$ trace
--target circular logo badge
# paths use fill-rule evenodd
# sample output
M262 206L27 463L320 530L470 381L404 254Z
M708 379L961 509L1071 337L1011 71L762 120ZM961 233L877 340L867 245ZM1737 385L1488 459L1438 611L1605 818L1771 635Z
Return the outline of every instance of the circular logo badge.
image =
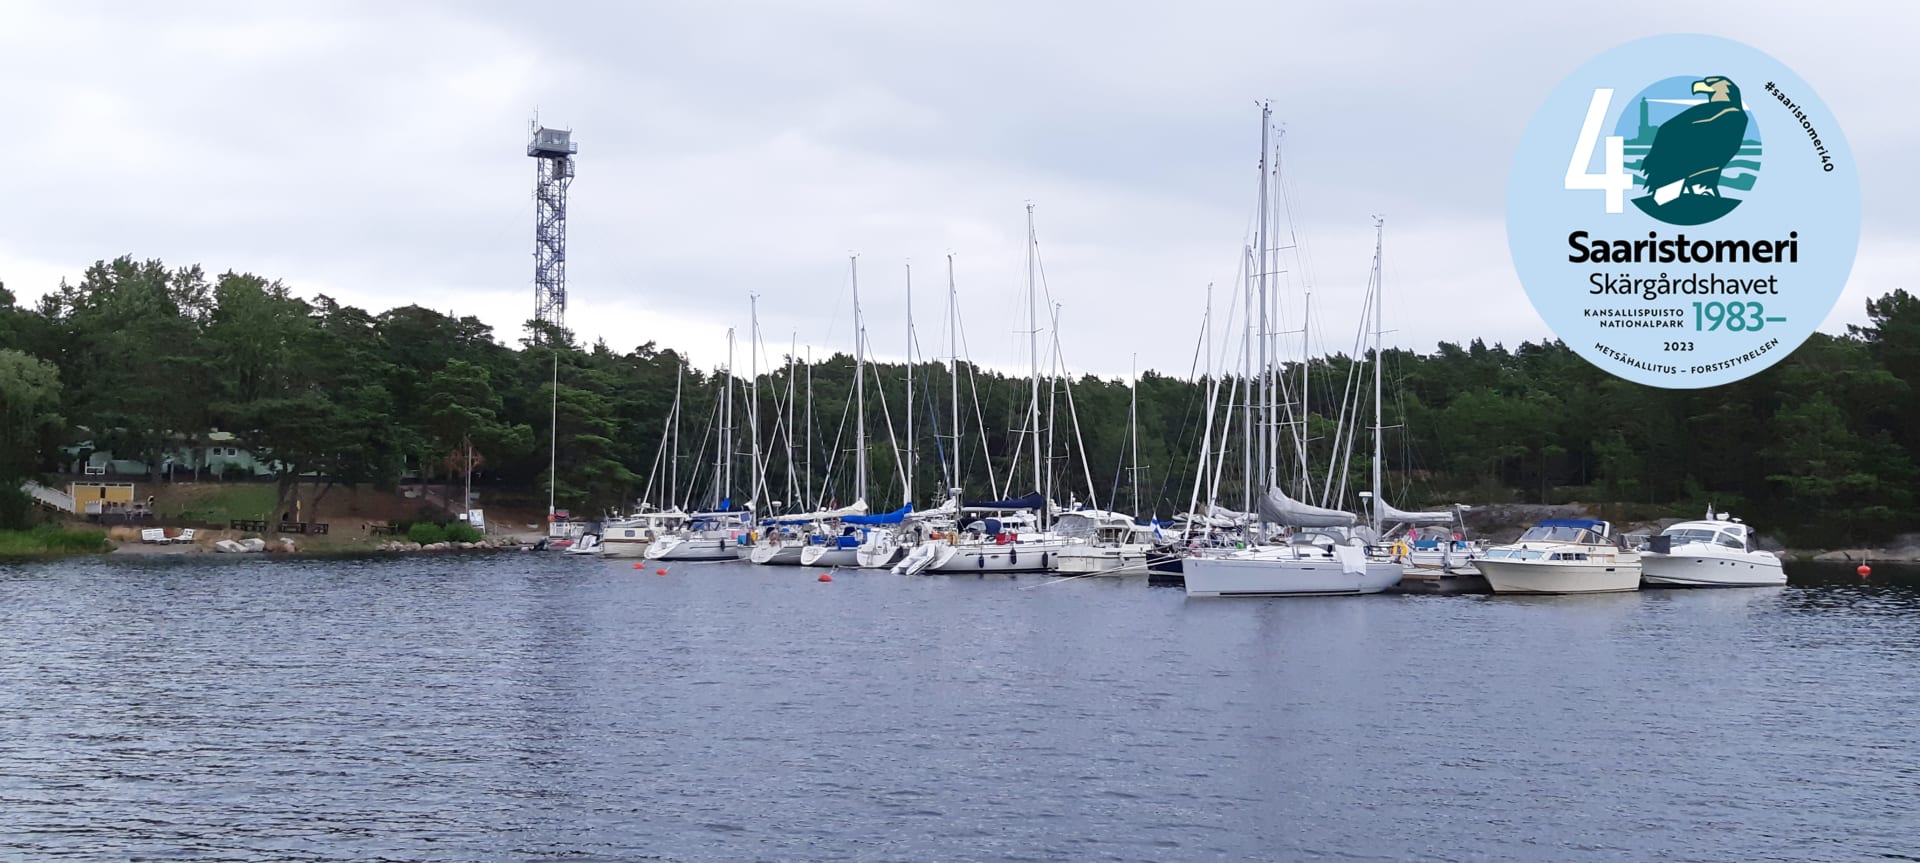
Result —
M1671 35L1631 41L1587 62L1560 84L1532 119L1515 158L1508 186L1508 238L1516 270L1534 306L1555 334L1593 364L1627 380L1668 388L1708 387L1743 379L1781 360L1808 337L1832 310L1851 270L1858 244L1860 209L1857 171L1838 124L1809 85L1775 59L1747 45L1711 36Z

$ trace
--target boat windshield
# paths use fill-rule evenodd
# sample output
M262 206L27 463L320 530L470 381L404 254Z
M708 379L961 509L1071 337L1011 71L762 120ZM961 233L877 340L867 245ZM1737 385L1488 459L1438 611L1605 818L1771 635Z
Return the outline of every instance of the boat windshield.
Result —
M1745 539L1732 530L1717 530L1705 528L1691 528L1673 527L1662 534L1670 537L1674 546L1693 543L1721 546L1736 549L1746 549Z
M1578 543L1598 543L1590 531L1583 528L1561 525L1537 525L1528 529L1520 538L1519 542L1555 542Z

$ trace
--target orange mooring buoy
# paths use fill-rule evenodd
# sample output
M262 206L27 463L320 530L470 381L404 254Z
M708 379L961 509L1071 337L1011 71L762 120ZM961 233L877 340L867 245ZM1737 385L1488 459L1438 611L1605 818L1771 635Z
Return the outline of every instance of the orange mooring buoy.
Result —
M663 576L668 575L668 570L664 568L656 569L656 575Z
M832 582L833 580L830 574L826 573L822 573L818 576L817 581L822 582Z
M1870 576L1872 568L1864 563L1857 567L1856 571L1860 577L1865 578Z
M639 562L632 563L632 568L637 570L643 568L643 564Z

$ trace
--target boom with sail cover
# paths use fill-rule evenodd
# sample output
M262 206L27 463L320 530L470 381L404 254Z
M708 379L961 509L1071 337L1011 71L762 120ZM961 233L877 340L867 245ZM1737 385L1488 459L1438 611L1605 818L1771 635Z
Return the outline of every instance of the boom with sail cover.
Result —
M1385 501L1375 498L1375 505L1378 509L1378 521L1382 524L1400 524L1413 525L1446 524L1454 521L1454 514L1450 511L1406 511L1398 509Z
M1259 513L1266 522L1291 527L1349 527L1355 524L1357 518L1352 513L1310 505L1293 499L1277 487L1272 487L1258 502Z

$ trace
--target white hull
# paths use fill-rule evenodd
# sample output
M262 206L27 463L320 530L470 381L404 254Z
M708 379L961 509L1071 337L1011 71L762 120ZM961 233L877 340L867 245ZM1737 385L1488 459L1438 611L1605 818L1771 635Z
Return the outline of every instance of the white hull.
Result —
M1052 539L1014 541L1003 545L990 543L951 545L942 542L930 543L919 548L932 550L932 557L923 568L912 571L930 574L1034 573L1053 571L1061 553L1068 545L1065 540ZM894 569L899 572L913 562L913 554Z
M803 565L810 566L853 568L859 565L857 558L857 548L844 548L831 545L810 545L802 552L799 561Z
M1147 561L1151 550L1149 546L1128 544L1120 546L1105 546L1071 545L1059 553L1056 569L1063 574L1090 574L1125 570L1123 574L1145 574Z
M883 569L891 568L901 560L907 549L896 540L891 531L883 530L875 530L870 533L866 542L859 547L856 553L856 565L862 568Z
M1751 587L1784 585L1787 577L1778 558L1765 554L1741 555L1737 557L1723 557L1712 555L1647 553L1642 555L1642 578L1648 585L1703 587Z
M644 555L645 559L686 562L739 560L743 551L750 551L751 547L739 546L735 540L724 537L682 537L671 536L661 538L648 547Z
M635 558L642 557L647 549L658 537L655 531L644 528L623 528L615 527L607 529L601 541L602 555L606 557Z
M748 558L752 563L763 565L794 566L801 565L803 554L809 547L799 543L764 543L754 546Z
M1402 576L1402 565L1396 562L1368 560L1354 573L1335 558L1283 556L1268 554L1237 554L1218 556L1192 556L1183 561L1183 575L1187 595L1191 597L1261 597L1354 595L1378 593L1399 582Z
M1573 563L1494 559L1483 559L1477 562L1477 567L1495 593L1544 594L1574 594L1636 591L1639 587L1642 569L1638 560L1600 563Z

